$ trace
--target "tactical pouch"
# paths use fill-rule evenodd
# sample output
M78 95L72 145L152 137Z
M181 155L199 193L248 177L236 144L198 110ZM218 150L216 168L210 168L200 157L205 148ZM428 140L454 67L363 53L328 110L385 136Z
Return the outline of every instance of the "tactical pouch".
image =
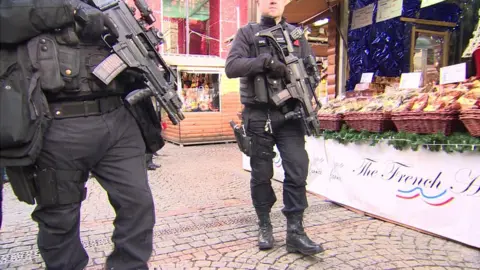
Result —
M87 172L68 170L56 170L52 168L47 169L43 169L37 173L35 180L35 185L37 192L37 203L40 205L62 205L82 202L86 197L86 192L85 183L88 178Z
M12 189L18 200L26 203L31 205L35 204L36 191L34 183L34 178L35 174L33 166L27 166L25 167L7 167L6 170Z
M21 105L28 103L29 95L26 94L31 84L35 84L35 82L30 83L23 69L18 60L16 51L0 50L0 144L2 151L7 148L21 146L30 140L32 136L29 132L30 123L31 118L28 111Z
M63 45L58 45L58 62L60 69L60 74L65 86L62 90L68 92L76 92L80 91L80 85L81 81L79 76L81 67L80 64L82 60L81 59L80 51L78 49Z
M43 136L50 123L50 114L46 98L40 87L40 73L33 67L28 51L28 45L22 44L13 49L0 48L0 167L22 167L34 164L35 160L40 152L43 144Z
M260 74L254 77L254 88L255 96L254 98L255 102L260 103L268 103L268 93L264 74Z
M55 38L50 35L40 35L31 40L28 44L28 48L29 56L35 67L41 71L40 83L42 90L56 93L65 87L65 83L61 77L59 61L58 60L58 47Z
M161 149L165 144L162 135L162 128L160 124L160 120L156 112L151 99L150 98L146 98L132 105L127 103L126 109L127 108L134 118L137 124L140 129L146 148L146 152L154 153Z
M256 103L264 103L264 104L268 103L269 98L268 95L268 90L265 74L261 73L254 77L254 89L255 97L254 99ZM256 57L260 56L262 54L271 54L266 38L262 37L255 37L254 44L255 49Z

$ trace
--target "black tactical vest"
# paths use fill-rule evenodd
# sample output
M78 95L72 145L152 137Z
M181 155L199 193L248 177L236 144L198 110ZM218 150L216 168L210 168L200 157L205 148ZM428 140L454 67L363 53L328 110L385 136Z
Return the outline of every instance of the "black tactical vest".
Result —
M34 38L34 42L30 42L29 53L33 61L41 71L41 88L45 93L49 101L92 99L104 96L116 95L120 95L124 93L123 84L117 82L119 80L114 80L107 86L92 74L96 66L102 62L110 53L109 48L101 41L94 44L89 44L80 42L75 45L70 45L65 43L53 34L44 34Z
M275 26L270 22L264 23L265 19L262 17L262 23L249 23L247 26L248 33L247 37L250 37L249 41L250 53L249 57L253 58L263 53L273 54L273 50L269 44L270 40L267 40L267 38L254 36L255 34L261 30ZM253 77L240 77L240 89L241 103L247 105L255 105L259 104L255 100L255 91L254 87L255 83ZM281 80L265 78L268 88L275 88L274 91L281 90L285 87ZM300 42L306 43L306 41L303 37L299 42L295 42L293 47L295 56L302 58L306 57L306 52L302 51ZM295 26L289 24L282 20L280 23L284 25L289 33L295 29ZM286 50L286 43L282 36L276 38L282 49Z

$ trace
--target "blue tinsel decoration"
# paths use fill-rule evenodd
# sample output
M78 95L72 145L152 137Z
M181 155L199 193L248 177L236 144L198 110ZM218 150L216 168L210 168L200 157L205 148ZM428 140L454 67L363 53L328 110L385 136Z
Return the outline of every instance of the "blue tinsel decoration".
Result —
M410 45L412 25L401 21L399 17L376 23L376 17L378 0L349 0L350 12L368 5L374 3L373 24L359 29L351 30L351 25L352 15L349 19L348 44L348 50L350 69L350 78L347 82L347 91L353 90L356 84L360 81L362 73L369 72L374 72L376 76L400 76L402 72L409 72L410 50ZM403 5L402 16L405 17L452 22L458 22L461 12L460 7L456 4L444 2L426 8L420 9L421 0L403 0Z

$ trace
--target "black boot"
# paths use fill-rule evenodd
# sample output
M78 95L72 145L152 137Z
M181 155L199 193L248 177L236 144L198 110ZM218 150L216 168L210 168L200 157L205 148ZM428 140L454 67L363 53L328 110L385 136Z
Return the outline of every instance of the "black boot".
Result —
M271 224L270 217L269 213L258 213L257 211L257 214L259 221L258 245L260 250L265 250L273 248L274 242L273 233L273 229Z
M299 252L305 255L311 255L319 253L324 251L321 245L315 243L309 239L304 230L303 225L303 212L297 213L290 213L286 214L287 218L287 228L286 247L288 252L291 253Z

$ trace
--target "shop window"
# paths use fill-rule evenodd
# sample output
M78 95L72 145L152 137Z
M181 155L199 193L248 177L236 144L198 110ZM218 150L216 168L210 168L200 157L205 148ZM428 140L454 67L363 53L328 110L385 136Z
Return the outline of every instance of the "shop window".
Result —
M450 34L447 30L442 32L438 31L423 30L413 27L412 33L411 56L411 68L413 72L422 72L423 75L424 85L430 83L438 83L439 80L440 68L448 65L448 47Z
M218 73L207 73L187 71L180 71L181 89L181 95L184 104L182 110L185 112L220 112L219 80L220 76Z

